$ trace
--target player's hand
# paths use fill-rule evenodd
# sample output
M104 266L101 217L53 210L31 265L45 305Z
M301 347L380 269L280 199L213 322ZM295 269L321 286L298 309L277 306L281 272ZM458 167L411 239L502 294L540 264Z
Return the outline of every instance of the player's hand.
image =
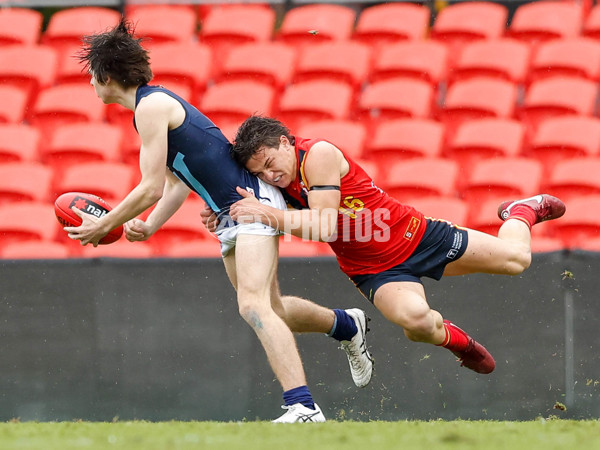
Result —
M143 241L148 240L153 233L149 225L145 221L138 219L133 219L124 224L124 229L126 237L130 242Z
M268 214L265 205L259 202L253 194L240 187L236 187L236 191L244 198L231 205L229 213L233 220L239 223L251 223L255 222L264 223L263 220L268 220Z
M85 213L76 207L71 208L76 215L82 219L81 225L77 227L64 227L63 229L68 233L68 237L74 240L80 240L81 245L86 245L91 243L94 247L98 247L98 242L109 232L104 232L98 224L99 219L93 215Z
M217 229L219 222L217 215L206 203L204 209L200 212L202 222L207 229L211 232L214 233Z

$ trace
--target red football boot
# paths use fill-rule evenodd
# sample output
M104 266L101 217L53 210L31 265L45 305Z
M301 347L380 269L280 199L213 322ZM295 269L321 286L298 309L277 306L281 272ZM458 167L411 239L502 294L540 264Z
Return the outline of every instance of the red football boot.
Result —
M564 215L566 208L564 203L559 199L553 196L546 194L542 194L520 200L503 202L498 209L498 215L502 220L506 220L510 215L511 209L516 205L524 205L532 208L536 215L536 219L535 223L556 219Z
M449 321L444 319L446 326L451 327L467 337L468 339L468 344L466 349L462 351L452 351L452 353L458 357L461 365L481 374L490 374L495 368L495 362L491 354L480 344L458 327Z

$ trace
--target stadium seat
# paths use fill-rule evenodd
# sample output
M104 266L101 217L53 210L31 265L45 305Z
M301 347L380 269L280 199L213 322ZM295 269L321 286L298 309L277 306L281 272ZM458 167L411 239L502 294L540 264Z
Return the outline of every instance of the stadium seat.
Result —
M550 193L562 199L567 205L567 210L571 201L576 198L588 195L595 194L600 195L600 156L594 157L587 157L567 159L556 163L555 167L551 171L545 184L545 189Z
M0 164L0 205L13 202L34 201L44 202L50 200L50 193L53 174L52 169L37 162L15 162L11 163Z
M190 98L195 100L200 98L212 76L212 52L207 46L194 42L174 42L153 46L150 52L152 70L154 77L151 84L169 86L170 89L176 90L170 87L174 83L179 86L184 85L191 93ZM183 95L177 92L178 95Z
M191 9L178 7L174 8L169 5L156 5L151 8L143 8L135 9L128 18L135 24L135 35L140 38L145 39L142 44L150 50L156 45L173 42L188 43L194 41L196 36L197 20L195 12Z
M232 48L224 62L219 74L215 78L216 82L232 80L248 80L265 83L275 88L277 92L281 92L290 81L294 72L297 57L297 53L295 49L285 44L277 42L255 42L257 43L242 44Z
M591 81L572 77L557 77L539 80L531 84L526 92L523 103L518 113L519 117L524 121L529 129L534 132L543 120L561 115L571 115L592 116L597 100L598 89L597 84Z
M22 90L27 96L29 107L35 100L36 95L40 90L50 86L54 83L57 70L57 65L58 61L56 52L52 48L41 45L12 45L10 46L0 47L0 85L7 86L13 86Z
M412 158L414 159L400 161L391 165L380 180L381 186L388 194L402 202L412 201L417 198L435 196L453 197L456 193L455 189L458 173L458 165L452 161L440 158Z
M543 165L545 174L549 174L559 162L572 158L598 156L600 155L600 119L593 117L569 116L560 116L542 121L531 139L527 155L540 161Z
M393 119L379 123L375 129L371 139L366 144L364 156L375 162L385 172L384 168L389 166L398 161L406 159L426 157L436 158L441 156L444 139L444 127L441 123L427 119Z
M440 41L449 47L452 57L457 56L463 45L474 40L499 38L504 35L508 16L508 10L506 6L492 2L474 1L472 2L463 2L451 4L445 7L439 12L431 29L431 38Z
M519 85L524 82L528 72L530 56L530 49L528 45L513 39L494 39L492 40L483 40L469 43L464 46L453 67L450 82L478 77L486 77L502 79Z
M19 44L23 44L32 45L38 43L42 30L43 17L41 12L30 8L2 8L0 11L0 46Z
M18 202L16 203L8 203L0 206L0 249L3 249L6 245L18 242L31 241L51 241L55 239L60 228L59 224L55 216L53 204L49 202Z
M525 135L525 126L514 119L490 118L469 120L459 125L444 150L444 155L458 162L462 170L469 172L478 161L494 158L513 157L520 155L523 150Z
M562 240L565 247L572 249L581 248L585 248L585 243L590 240L600 238L600 223L598 220L598 212L600 209L600 195L590 195L586 196L574 198L569 202L564 216L559 220L552 222L552 235Z
M466 226L467 222L469 208L467 202L456 197L421 197L423 198L410 199L408 203L427 217L438 219L446 220L460 226Z
M210 240L204 239L196 239L180 242L175 242L166 249L166 253L160 256L162 257L177 258L221 258L221 253L219 241L215 238Z
M275 92L273 88L262 83L245 80L238 81L226 81L210 86L205 93L201 100L199 109L213 121L218 126L226 126L230 124L240 124L249 116L253 114L258 113L269 116L272 115L273 105L275 98Z
M52 168L58 177L65 169L73 165L87 162L104 161L120 161L122 132L119 127L105 123L75 123L60 125L53 133L49 143L42 149L41 160Z
M506 33L512 37L534 45L553 39L575 37L581 33L583 22L583 11L581 5L576 2L543 0L522 4L515 11L510 25Z
M348 6L335 4L309 4L295 7L287 11L279 28L275 35L275 39L285 42L301 50L305 46L317 44L329 41L346 40L351 38L357 15L354 9Z
M62 177L55 181L55 190L57 194L68 192L84 192L96 195L102 198L110 205L114 208L127 195L134 186L135 171L131 166L123 163L109 162L92 162L74 165L66 169Z
M327 119L348 119L351 112L352 90L349 86L332 81L319 80L290 84L283 93L279 101L277 116L289 127L293 135L304 123Z
M600 78L600 42L587 38L578 37L578 38L557 39L541 44L535 53L532 59L529 71L529 82L556 76L570 76L577 77L598 82Z
M350 41L334 41L308 47L299 56L293 79L294 83L313 80L329 80L346 83L357 93L367 78L371 63L371 48L362 43Z
M439 111L439 119L447 125L448 138L450 138L459 125L469 120L485 118L511 118L515 111L518 93L517 87L509 81L483 77L456 82L449 87L444 102Z
M355 161L369 176L376 184L381 185L385 184L383 179L383 174L380 175L378 165L374 161L360 158L355 160Z
M60 125L79 122L101 122L105 116L105 106L98 98L93 88L88 85L70 85L66 84L50 87L41 91L28 115L29 122L40 129L44 142L48 142L54 130Z
M29 162L37 160L40 157L38 151L40 138L39 131L34 127L24 124L0 124L0 164L11 162ZM0 88L0 98L2 89ZM0 105L3 103L0 99Z
M76 46L68 46L66 44L63 50L58 57L58 67L55 78L55 84L81 84L89 87L91 79L91 76L87 70L85 70L85 65L79 61L76 56L81 47L80 45Z
M85 258L109 258L132 259L143 259L153 257L153 250L151 246L148 242L129 242L123 236L119 241L106 245L99 245L95 247L88 245L82 247L79 256Z
M508 157L483 160L474 165L465 182L460 189L460 197L466 200L470 205L479 204L491 198L503 197L507 199L528 197L539 193L542 177L542 168L540 163L536 160L520 157Z
M593 238L588 238L581 240L577 246L577 249L580 250L595 252L600 252L600 236Z
M366 128L359 122L350 121L342 120L324 120L306 123L298 129L297 135L306 138L321 138L329 141L339 148L348 156L352 159L359 159L363 157L363 153L366 136Z
M419 40L394 43L385 46L375 55L372 69L369 77L371 82L379 81L394 78L398 79L403 77L423 80L429 82L436 88L439 83L446 80L448 69L448 49L443 45L433 40Z
M535 254L542 253L556 252L564 250L564 245L561 239L551 237L543 236L537 237L532 237L531 244L531 252Z
M27 94L22 90L14 86L0 85L0 124L19 124L24 120L27 106Z
M581 33L583 36L591 38L595 40L600 40L600 5L595 4L591 9L588 15L584 18L583 28Z
M118 11L109 8L89 6L84 6L80 7L67 8L57 11L50 16L47 27L42 36L40 41L55 48L59 53L63 53L74 46L81 46L81 40L83 36L105 31L107 29L114 26L119 22L121 15Z
M375 82L367 85L360 96L356 110L356 116L366 124L371 130L380 123L387 120L401 118L427 118L431 116L434 99L434 89L430 84L422 80L399 78L394 78Z
M503 223L498 217L497 211L500 204L504 201L512 199L512 197L501 196L491 196L483 199L475 203L466 202L469 206L466 227L489 234L496 237L500 228Z
M0 255L1 259L33 259L37 260L44 259L64 259L70 256L69 250L67 246L59 242L53 241L32 240L32 241L17 242L10 244L4 246Z
M323 256L323 246L328 247L328 244L320 242L304 240L291 235L284 235L279 240L279 258L311 258Z
M425 38L428 32L431 12L427 6L408 3L384 3L365 7L361 12L357 20L352 39L372 46L375 50L399 41L410 40L420 40Z

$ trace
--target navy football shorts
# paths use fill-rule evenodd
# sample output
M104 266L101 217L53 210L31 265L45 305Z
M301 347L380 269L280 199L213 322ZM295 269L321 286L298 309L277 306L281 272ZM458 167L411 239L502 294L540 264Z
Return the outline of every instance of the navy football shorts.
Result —
M460 258L466 250L468 242L468 234L466 229L459 228L449 222L445 221L427 219L425 232L419 244L409 258L402 263L380 273L372 274L357 275L351 278L355 285L368 300L373 302L374 296L378 288L387 283L407 281L421 283L421 276L440 280L447 264Z

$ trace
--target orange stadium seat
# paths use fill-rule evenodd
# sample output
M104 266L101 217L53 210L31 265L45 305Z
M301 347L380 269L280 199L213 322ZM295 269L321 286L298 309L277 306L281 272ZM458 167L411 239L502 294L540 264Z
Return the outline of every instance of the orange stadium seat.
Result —
M201 100L199 109L213 121L218 126L226 126L230 124L240 124L249 116L255 113L259 113L267 116L272 115L273 105L275 98L275 92L273 88L262 83L245 80L233 81L226 81L210 86L205 93Z
M109 258L132 259L141 259L153 257L153 250L150 244L146 242L129 242L123 236L119 241L106 245L101 245L94 247L91 245L87 245L81 248L80 256L84 258Z
M583 22L583 11L581 5L576 2L572 2L548 0L543 0L522 4L517 7L507 32L509 36L535 45L552 39L573 37L581 34Z
M0 163L15 162L28 162L37 160L39 157L38 148L39 150L40 135L38 130L34 127L24 124L0 124ZM3 90L0 87L0 92Z
M576 198L592 194L596 195L600 195L600 156L594 157L587 157L567 159L557 163L549 175L546 184L546 190L550 193L562 199L567 205L568 210L570 201Z
M285 44L277 42L255 42L257 43L242 44L232 48L224 62L220 72L216 77L217 82L229 80L248 80L265 83L275 88L279 93L290 82L295 69L297 54L295 49Z
M505 197L505 199L520 198L538 194L542 179L542 168L540 163L536 160L520 157L506 157L483 160L475 164L460 190L460 196L470 204L476 204L492 198Z
M0 85L0 124L4 123L9 124L18 124L24 120L27 107L27 94L17 87Z
M366 144L365 157L379 164L381 170L400 160L424 157L440 158L444 140L444 127L441 123L428 119L393 119L380 123L375 129L371 139Z
M348 119L351 111L352 89L348 86L334 81L320 80L316 80L293 84L287 87L279 100L278 117L289 127L293 135L304 123L326 119Z
M529 71L530 82L545 78L556 76L570 76L579 77L594 81L598 81L600 77L600 42L594 40L589 38L578 37L576 38L557 39L541 44L535 53L533 57Z
M451 82L478 77L486 77L497 78L519 84L524 82L528 73L530 54L529 46L513 39L495 39L478 41L466 44L455 62L452 72Z
M451 197L456 194L455 190L458 173L458 165L453 161L440 158L415 158L396 162L389 167L380 182L384 186L380 186L391 196L403 202L412 201L416 198L435 196L442 196Z
M479 161L487 159L503 157L514 157L520 155L523 150L525 135L525 126L514 119L490 118L484 119L475 119L464 122L458 126L444 151L444 155L458 162L463 170L468 171Z
M28 115L29 122L40 129L44 141L48 142L54 130L60 125L78 122L101 122L105 116L105 106L98 98L93 88L88 85L70 85L66 84L50 87L41 91Z
M43 18L42 13L36 10L28 8L2 8L0 11L0 46L18 44L25 44L30 45L38 43L41 35Z
M395 78L374 82L367 85L360 96L356 113L357 117L371 128L384 121L399 118L430 118L434 101L434 89L430 84L422 80L402 78Z
M48 202L18 202L14 203L8 203L0 206L0 249L3 249L6 245L19 242L32 241L50 241L54 240L60 227L55 215L52 203Z
M196 239L179 242L175 242L166 249L166 253L160 256L164 257L177 258L221 258L221 254L219 241L215 238L210 240L204 239Z
M449 132L448 137L449 139L458 126L465 121L483 118L511 118L514 114L517 101L518 91L516 85L508 81L497 79L480 77L462 81L458 81L450 86L446 94L444 103L440 109L439 114L440 120L446 124Z
M335 4L310 4L295 7L287 11L283 19L281 26L276 33L275 38L301 49L305 46L317 44L327 41L346 40L350 38L352 34L357 15L354 9L348 6Z
M321 138L329 141L338 147L348 156L353 159L358 159L362 158L364 151L364 146L366 139L366 128L359 122L350 121L341 119L342 120L324 120L306 123L298 129L297 135L306 138Z
M399 41L410 40L420 40L425 38L428 32L431 12L427 6L408 3L385 3L364 7L357 20L352 39L368 44L376 49Z
M11 163L0 164L0 205L11 202L34 201L44 202L50 200L51 185L53 174L52 169L37 162L16 162Z
M551 232L553 236L559 238L567 248L585 248L587 241L600 239L600 223L598 220L598 212L600 209L600 195L589 195L586 196L574 198L569 202L564 216L559 220L551 222L552 226Z
M195 12L191 9L178 7L174 8L166 4L164 5L156 5L151 8L143 8L135 9L128 18L135 24L135 35L146 40L143 45L150 49L157 45L172 42L179 42L188 43L193 41L196 36L197 18Z
M600 156L600 119L593 117L569 116L560 116L542 121L531 139L527 155L541 161L547 175L551 172L557 163L571 158Z
M421 212L427 217L438 219L446 220L460 226L466 226L468 215L468 204L463 200L456 197L424 197L409 200L409 204L416 209Z
M530 85L526 92L524 100L519 112L520 118L525 121L529 129L534 132L543 120L561 115L572 115L591 116L594 112L598 91L597 83L587 80L571 77L555 77L536 81Z
M81 46L81 40L84 35L90 35L104 31L110 27L114 26L119 22L121 15L118 11L109 8L88 6L83 6L59 10L51 15L46 29L40 41L55 48L61 53L74 46Z
M367 78L371 62L371 49L366 45L358 42L348 41L334 41L308 47L303 51L299 57L293 79L294 83L305 81L323 79L336 81L345 83L352 87L355 92L359 90Z
M35 240L31 241L17 242L5 245L0 255L1 259L64 259L69 257L70 253L68 247L60 242Z
M370 81L374 82L392 78L400 78L404 77L424 80L430 83L435 87L442 81L446 80L448 69L448 50L443 44L430 40L419 40L394 43L385 46L375 55L372 69L370 73Z
M474 40L499 38L504 35L508 16L508 10L506 6L491 2L475 1L473 2L463 2L451 4L445 7L439 12L431 29L431 38L442 42L449 47L453 58L457 55L463 45Z

